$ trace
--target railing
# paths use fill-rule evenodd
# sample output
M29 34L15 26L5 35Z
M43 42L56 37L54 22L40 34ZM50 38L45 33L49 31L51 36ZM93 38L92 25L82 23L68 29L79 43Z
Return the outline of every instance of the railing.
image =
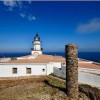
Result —
M34 48L31 48L31 50L37 51L39 50L35 50ZM42 51L43 51L43 48L39 49Z

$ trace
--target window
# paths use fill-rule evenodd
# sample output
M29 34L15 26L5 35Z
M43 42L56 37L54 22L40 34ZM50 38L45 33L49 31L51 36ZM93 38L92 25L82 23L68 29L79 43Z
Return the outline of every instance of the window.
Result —
M46 69L42 69L43 73L45 70Z
M12 71L13 74L17 74L17 68L13 68Z
M27 74L31 74L31 68L26 68L26 72Z

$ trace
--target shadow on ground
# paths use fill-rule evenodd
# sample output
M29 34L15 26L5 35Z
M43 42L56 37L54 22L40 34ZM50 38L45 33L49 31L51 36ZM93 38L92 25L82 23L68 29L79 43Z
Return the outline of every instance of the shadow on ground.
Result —
M43 82L48 85L52 87L52 88L56 88L60 90L61 91L66 92L66 89L64 88L58 87L60 86L55 86L51 84L50 84L48 80L44 80Z

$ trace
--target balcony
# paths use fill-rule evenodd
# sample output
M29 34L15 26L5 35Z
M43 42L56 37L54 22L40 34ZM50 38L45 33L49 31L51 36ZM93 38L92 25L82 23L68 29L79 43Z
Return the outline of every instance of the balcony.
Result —
M42 50L40 51L43 51L43 48L40 49L40 50L36 50L33 48L30 49L33 51L38 51Z

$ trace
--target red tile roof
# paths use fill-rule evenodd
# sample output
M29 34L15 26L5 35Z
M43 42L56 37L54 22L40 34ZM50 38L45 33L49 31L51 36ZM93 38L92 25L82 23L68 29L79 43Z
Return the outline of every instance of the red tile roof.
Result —
M24 58L27 58L25 59L19 59L10 61L7 63L43 63L56 62L65 62L65 58L61 56L57 56L49 55L40 54L42 55L38 55L35 59L27 59L29 56L24 56Z
M4 63L9 64L7 63L11 64L14 63L18 64L27 63L43 63L56 62L65 62L65 58L61 56L57 56L49 55L42 54L38 55L35 59L28 59L29 55L27 56L22 56L27 59L20 59L14 60L7 62L3 63L6 64ZM79 58L78 63L79 68L86 68L95 69L99 69L100 71L100 62L99 64L95 63L94 63L91 61L89 61L80 59Z
M95 69L99 69L100 71L100 65L98 65L94 63L80 63L77 65L81 68L86 68Z

